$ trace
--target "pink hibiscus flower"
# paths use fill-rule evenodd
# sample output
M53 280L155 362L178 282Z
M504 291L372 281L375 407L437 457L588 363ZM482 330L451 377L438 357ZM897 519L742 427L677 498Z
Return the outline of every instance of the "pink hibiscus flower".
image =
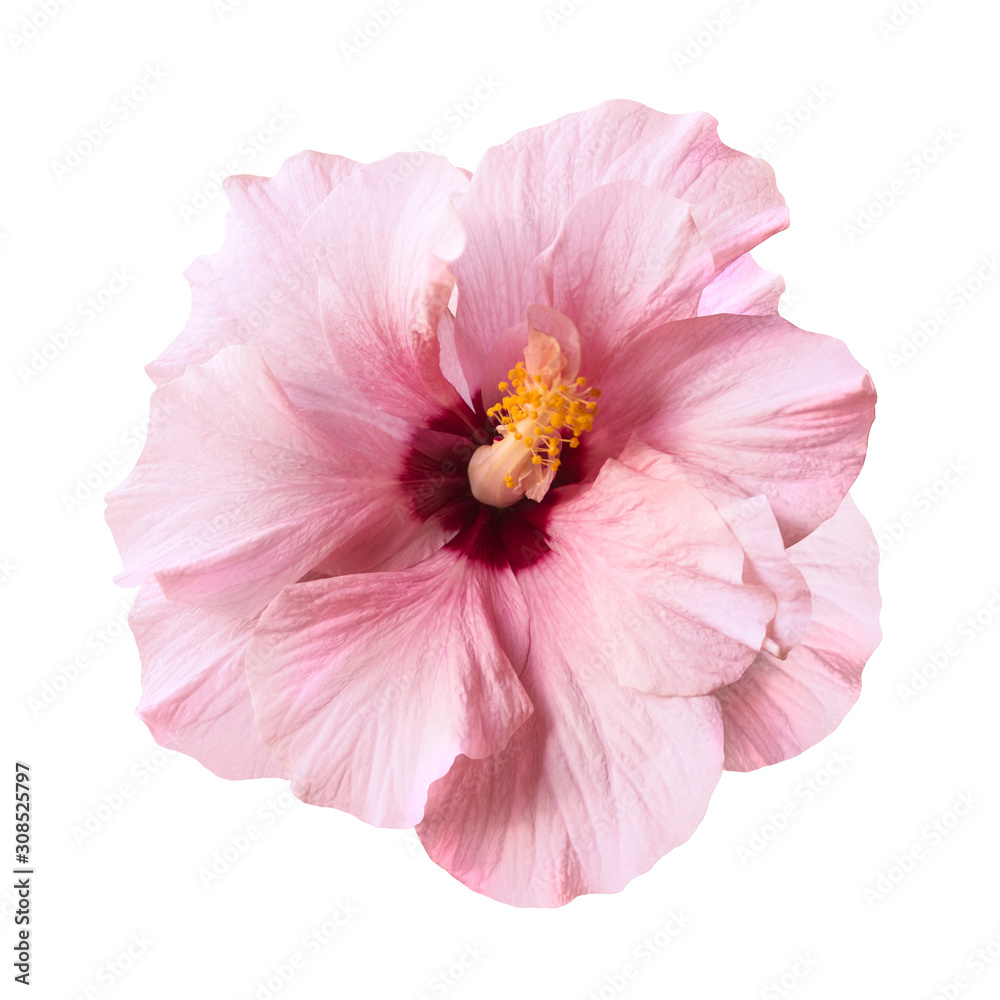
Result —
M472 177L435 155L397 155L369 165L308 151L290 158L274 178L230 177L226 243L188 270L194 301L187 328L148 369L155 382L148 440L134 471L109 497L108 519L126 566L119 582L140 587L131 618L144 670L139 714L161 744L190 754L224 778L286 776L299 799L348 811L373 825L416 829L430 857L471 888L516 905L557 906L584 892L615 892L692 834L723 769L750 770L797 754L832 731L858 696L862 668L880 638L872 533L846 494L863 463L875 396L870 378L838 340L798 329L776 313L782 280L756 266L747 251L788 223L769 165L724 146L708 114L668 115L616 100L528 131L488 152Z

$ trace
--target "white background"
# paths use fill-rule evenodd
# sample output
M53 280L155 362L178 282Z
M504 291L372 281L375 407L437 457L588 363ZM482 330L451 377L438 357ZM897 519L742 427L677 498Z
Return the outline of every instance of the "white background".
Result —
M562 6L536 1L402 0L379 34L350 59L343 49L376 8L376 2L70 0L46 23L40 5L5 0L1 17L2 193L4 508L0 546L4 632L3 766L30 763L34 795L33 995L48 998L496 998L914 998L1000 996L1000 801L996 715L1000 595L997 520L997 264L1000 242L997 184L998 11L988 0L906 0L893 17L893 0L738 0L685 4L600 0ZM631 97L666 112L711 111L728 145L766 152L791 211L791 226L758 251L759 261L787 278L781 313L801 327L841 337L873 375L880 397L867 463L853 494L881 540L884 641L867 668L862 698L838 732L797 759L752 774L726 774L696 835L617 895L584 897L559 910L519 910L473 894L428 860L410 832L373 830L349 816L291 801L281 781L225 782L182 755L159 751L133 710L139 694L139 658L122 619L131 594L110 583L119 566L100 499L136 460L150 388L142 369L184 325L190 300L182 269L221 244L226 197L215 193L185 222L181 207L212 188L213 170L273 174L285 157L305 147L367 160L410 149L440 126L448 136L435 150L472 169L485 149L523 129L613 97ZM114 125L93 152L60 177L52 165L104 117ZM72 320L79 331L30 379L18 371ZM5 981L11 977L12 894L6 876L0 894ZM119 271L129 279L89 324L80 311ZM472 97L482 77L494 88L454 129L449 108ZM152 80L166 76L121 118L119 95ZM98 486L78 504L72 495L89 474ZM24 16L43 24L25 43ZM0 861L13 868L13 833ZM3 806L5 845L13 807Z

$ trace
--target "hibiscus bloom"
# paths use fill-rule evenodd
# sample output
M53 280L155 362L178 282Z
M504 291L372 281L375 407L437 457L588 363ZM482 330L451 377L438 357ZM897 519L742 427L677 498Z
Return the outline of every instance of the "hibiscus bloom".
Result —
M290 158L275 177L232 176L225 184L231 205L223 249L191 265L192 313L185 330L148 369L155 383L148 440L133 473L109 495L108 518L126 567L118 582L139 588L131 618L144 670L139 714L160 744L190 754L224 778L286 777L301 800L348 811L373 825L416 829L430 857L471 888L515 905L558 906L582 893L616 891L692 834L724 769L749 770L793 756L830 733L858 696L862 668L880 638L872 533L846 494L863 463L875 396L870 378L838 340L798 329L777 315L781 279L755 265L748 251L788 223L770 166L723 145L708 114L664 115L632 102L613 101L520 134L487 153L472 177L437 155L397 155L369 165L309 151Z

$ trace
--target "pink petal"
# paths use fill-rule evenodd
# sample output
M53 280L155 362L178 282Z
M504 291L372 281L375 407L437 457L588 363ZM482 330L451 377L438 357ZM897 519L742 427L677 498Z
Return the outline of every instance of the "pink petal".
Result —
M764 587L774 595L776 603L775 615L768 624L762 648L782 659L801 639L811 618L811 599L809 589L802 574L793 564L784 545L778 525L766 497L760 496L741 501L737 501L720 508L719 513L742 546L746 557L743 579L745 583Z
M150 433L137 465L127 480L109 494L107 516L126 567L118 582L133 586L156 574L167 597L233 616L250 616L260 611L283 586L297 580L323 560L329 572L358 572L380 563L423 532L438 533L434 547L445 540L433 521L421 522L399 485L405 447L364 422L341 417L341 440L331 441L297 412L254 348L226 347L210 363L189 367L184 375L153 393Z
M802 574L792 563L785 548L778 526L766 497L760 496L731 502L718 509L719 516L736 538L744 552L743 582L751 586L764 588L775 597L775 615L768 624L762 647L782 658L801 640L811 616L811 603L809 589ZM684 467L672 457L653 450L633 438L620 457L620 461L630 468L661 480L689 482Z
M292 792L307 802L340 808L378 826L410 827L422 817L429 784L447 772L458 753L481 759L501 749L532 710L517 677L527 649L527 612L512 572L473 562L449 547L406 572L345 576L287 588L262 616L248 655L248 676L264 740L293 771Z
M524 351L529 335L529 324L525 321L507 329L498 337L483 363L482 371L472 380L472 385L481 392L481 405L484 411L488 409L501 400L505 393L498 389L500 381L510 381L510 371L517 362L524 359ZM579 353L579 343L577 338L577 353Z
M537 631L550 628L551 618L568 615L579 616L581 632L569 640L564 652L576 663L576 675L582 682L595 673L606 673L625 686L660 695L703 695L738 678L755 657L776 608L771 594L762 588L743 585L744 552L711 503L687 482L659 480L609 459L593 486L562 498L547 511L529 507L524 516L543 525L549 554L518 576L523 586L526 579L539 594L528 602Z
M865 457L868 433L874 414L875 393L869 374L855 361L842 341L801 330L777 316L738 316L725 314L678 321L634 339L624 357L594 376L603 392L594 430L587 436L589 468L596 470L607 456L619 454L632 434L681 462L689 479L721 507L731 500L766 495L788 545L802 538L834 513L858 474Z
M721 270L770 235L787 226L787 213L769 165L725 146L718 138L716 120L705 113L664 115L635 102L615 100L518 134L505 144L488 150L475 171L469 192L458 205L468 232L467 249L453 267L461 292L456 317L456 339L463 367L471 383L481 371L483 360L499 333L523 320L527 304L546 301L534 259L555 239L561 222L573 204L594 188L624 180L635 181L692 204L693 218Z
M428 156L415 168L407 155L399 154L363 167L337 186L303 226L302 237L319 257L319 292L324 330L339 367L355 389L374 407L416 423L429 421L445 409L463 409L459 394L442 372L437 328L455 283L447 264L461 254L466 234L452 202L469 186L466 176L441 157Z
M830 734L840 723L860 693L862 669L881 639L878 617L881 602L877 585L877 546L870 528L848 496L833 517L787 551L793 563L803 574L812 594L812 617L802 642L783 661L763 651L742 678L716 693L724 712L726 769L747 771L795 756Z
M769 315L778 313L778 302L785 288L784 279L778 274L765 270L757 265L749 254L743 254L717 275L701 294L697 315L707 315L725 313L736 313L746 315Z
M689 837L701 820L722 770L721 725L716 698L664 698L623 688L600 671L581 681L576 635L589 633L590 621L568 601L550 625L534 634L529 660L521 679L535 710L504 750L482 761L459 757L449 773L431 786L425 816L416 830L430 857L466 885L497 900L519 906L556 907L585 892L615 892Z
M445 377L456 389L464 402L472 410L473 402L466 377L462 369L454 339L454 316L453 311L457 298L458 289L456 284L452 290L452 295L449 301L449 308L442 313L439 320L437 333L440 349L440 368Z
M166 600L156 583L143 584L128 616L142 661L142 696L136 711L160 745L187 754L224 778L288 777L288 769L266 748L258 732L244 669L244 658L255 619L228 619L182 604Z
M146 370L158 385L180 377L187 364L205 362L226 346L242 344L256 346L295 406L325 430L328 413L344 410L344 392L322 329L317 292L317 264L299 233L303 223L339 183L360 167L357 162L341 157L304 150L288 159L273 178L244 175L231 176L222 183L230 202L224 246L216 253L198 258L185 272L192 289L192 313L183 331Z
M556 238L537 259L550 305L574 321L582 336L586 357L618 351L633 335L678 317L695 315L699 295L716 273L712 254L691 217L691 205L633 181L620 181L585 193L566 213Z

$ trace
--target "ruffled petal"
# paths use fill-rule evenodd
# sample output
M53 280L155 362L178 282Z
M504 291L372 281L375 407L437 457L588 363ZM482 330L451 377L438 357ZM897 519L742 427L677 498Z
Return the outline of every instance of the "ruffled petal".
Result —
M779 524L786 546L801 539L834 513L862 467L876 398L871 379L840 340L801 330L777 316L741 316L725 314L678 321L633 339L627 354L590 376L602 389L599 416L587 438L589 467L593 475L607 457L619 454L632 434L681 462L690 480L720 507L732 500L765 495Z
M621 349L633 335L676 318L695 315L701 291L716 273L712 254L691 217L691 206L678 199L632 181L619 181L584 194L567 212L556 238L537 258L549 304L575 322L583 340L583 350L589 358Z
M532 711L517 676L526 656L527 614L523 598L511 571L476 563L448 547L426 561L401 573L373 573L317 581L287 588L265 612L255 632L247 659L249 682L265 742L292 769L292 791L306 802L343 809L374 825L403 828L413 825L422 817L429 784L447 772L458 753L479 759L499 751Z
M563 218L577 200L596 187L624 180L632 180L692 204L692 217L714 256L716 269L721 271L768 236L788 226L787 212L769 164L727 147L718 137L716 120L706 113L666 115L632 101L614 100L519 134L503 145L489 149L474 172L469 192L458 205L468 233L466 250L453 267L461 293L457 309L455 334L459 357L471 385L482 369L483 360L499 333L522 321L527 304L544 301L542 280L534 259L555 239Z
M848 496L835 515L788 551L791 561L803 574L812 594L812 617L804 637L783 661L763 650L741 679L715 693L722 707L725 730L725 768L745 772L795 756L830 734L840 723L860 693L862 669L882 638L878 620L881 602L877 584L877 548L872 531Z
M751 586L763 587L773 595L775 604L774 612L761 646L782 659L801 639L810 620L811 604L809 589L802 574L792 563L783 542L777 523L766 497L757 496L723 505L717 512L742 547L744 555L743 582ZM621 463L635 470L661 480L689 482L685 468L672 457L656 451L633 438L620 457Z
M440 368L446 379L454 386L469 409L473 409L473 402L465 375L458 357L454 337L454 304L457 300L457 284L452 288L452 296L449 302L449 308L444 311L439 319L437 332L440 349Z
M256 619L229 619L166 599L156 583L147 583L141 587L128 617L142 661L142 696L136 711L159 744L193 757L223 778L288 777L288 769L266 748L258 732L244 669L244 657Z
M273 178L234 174L222 183L230 202L224 244L218 252L198 258L185 273L192 290L191 315L183 331L146 369L158 386L181 376L187 364L204 363L226 346L249 345L257 348L295 406L320 427L327 429L327 419L346 407L344 389L322 328L317 291L317 266L309 245L300 238L301 226L337 185L361 166L354 160L306 150L288 158Z
M691 835L703 816L722 771L722 733L718 702L713 697L673 698L648 695L623 687L599 672L583 683L577 675L580 664L569 662L561 644L577 631L588 632L591 624L581 615L567 614L552 627L537 630L522 679L535 711L501 752L482 761L459 757L449 773L431 786L424 819L415 829L430 857L467 886L503 902L520 906L555 907L587 892L616 892Z
M725 505L718 512L740 543L745 553L744 583L766 587L774 596L776 605L774 618L768 623L762 648L782 659L802 638L811 616L810 591L801 572L794 566L783 543L778 525L766 497L759 496Z
M785 289L784 280L779 274L765 270L755 263L750 254L743 254L717 275L701 294L697 312L699 316L726 313L747 315L768 315L777 314L779 300Z
M562 649L581 683L598 671L613 677L622 685L661 695L703 695L738 678L755 658L776 607L766 588L743 585L744 551L711 503L698 490L684 482L659 480L609 459L593 485L553 504L549 510L530 507L523 516L538 523L550 552L518 578L523 583L530 578L533 596L529 598L535 632L549 629L553 618L570 616L578 619L579 630L568 636Z
M379 564L424 532L435 534L434 547L446 540L433 520L421 520L400 485L405 447L363 422L342 418L339 441L333 442L298 413L254 348L231 347L154 392L149 436L134 471L108 497L107 517L126 568L117 581L129 587L156 575L169 599L189 602L209 610L244 617L258 613L286 584L296 581L322 561L328 572L359 572Z
M319 297L325 334L342 373L370 405L416 424L428 422L443 410L466 409L457 391L442 372L437 329L455 283L447 264L461 254L466 234L452 202L468 187L467 177L442 157L428 156L415 168L405 154L399 154L360 168L332 191L302 227L302 237L319 259Z

